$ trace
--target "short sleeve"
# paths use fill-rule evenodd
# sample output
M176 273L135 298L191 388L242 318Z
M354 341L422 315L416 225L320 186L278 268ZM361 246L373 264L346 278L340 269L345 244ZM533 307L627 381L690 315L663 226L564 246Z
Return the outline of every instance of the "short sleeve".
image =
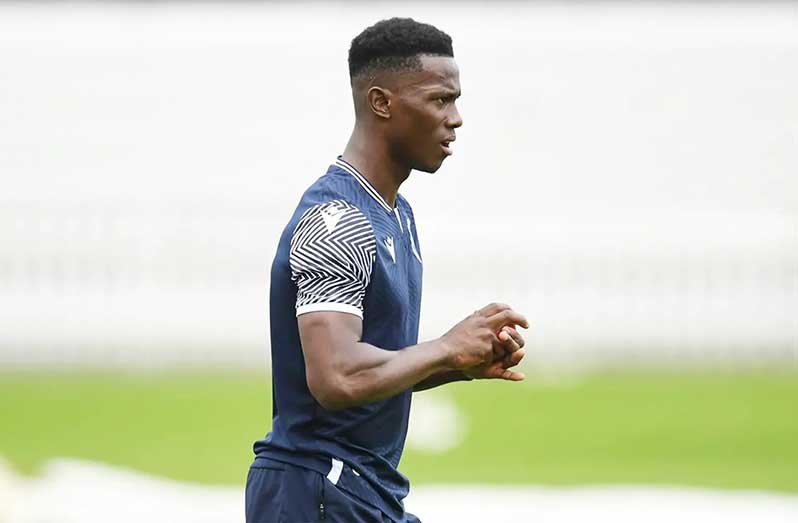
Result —
M310 207L301 217L293 233L290 246L290 258L291 276L297 286L296 315L317 311L340 311L363 317L363 301L370 278L376 254L376 240L370 222L359 209L341 199Z

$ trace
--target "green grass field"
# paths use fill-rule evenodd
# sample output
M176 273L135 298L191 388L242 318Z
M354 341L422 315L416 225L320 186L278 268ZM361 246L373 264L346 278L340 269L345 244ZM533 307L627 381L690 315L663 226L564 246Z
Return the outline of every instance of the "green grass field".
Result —
M463 444L443 454L406 451L401 467L414 484L434 482L463 483L530 483L556 485L639 483L765 489L798 492L798 374L629 374L598 375L554 385L530 379L521 384L486 382L455 384L421 394L444 394L459 406L468 423ZM171 478L214 484L243 484L251 457L251 444L268 430L271 404L266 374L0 374L0 454L22 473L35 473L42 463L53 457L74 457L120 465Z

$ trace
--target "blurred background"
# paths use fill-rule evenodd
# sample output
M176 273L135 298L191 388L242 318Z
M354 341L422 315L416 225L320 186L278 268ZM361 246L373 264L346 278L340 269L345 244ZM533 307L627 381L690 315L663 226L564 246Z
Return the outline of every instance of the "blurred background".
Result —
M416 214L425 271L421 339L432 339L490 300L508 302L531 319L524 384L457 384L416 395L408 447L401 468L416 486L409 501L445 522L438 499L463 493L464 518L474 485L496 484L494 515L566 522L574 506L590 506L590 518L639 518L652 505L686 508L699 488L724 498L696 498L693 516L706 522L717 506L730 507L722 521L792 521L798 518L798 94L798 3L752 2L442 2L214 2L0 3L0 456L0 521L91 521L93 506L136 484L151 496L150 520L241 520L242 489L254 442L269 430L271 412L268 325L269 267L282 229L303 192L343 150L353 124L346 58L350 40L369 24L391 16L409 16L435 25L452 35L464 93L458 104L464 119L452 156L436 174L414 173L402 188ZM612 503L622 493L626 509ZM518 449L498 457L496 448Z

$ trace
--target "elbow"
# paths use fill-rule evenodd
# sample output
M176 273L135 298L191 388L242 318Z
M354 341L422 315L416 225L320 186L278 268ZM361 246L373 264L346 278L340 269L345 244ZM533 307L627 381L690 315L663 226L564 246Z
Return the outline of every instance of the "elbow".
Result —
M311 375L307 375L307 380L309 391L314 398L324 410L334 411L341 410L359 403L356 392L354 387L350 384L341 376L332 376L328 375L322 378L318 378L314 379Z
M311 389L311 393L318 404L327 411L338 411L346 408L351 405L345 394L340 391L328 389L318 390Z

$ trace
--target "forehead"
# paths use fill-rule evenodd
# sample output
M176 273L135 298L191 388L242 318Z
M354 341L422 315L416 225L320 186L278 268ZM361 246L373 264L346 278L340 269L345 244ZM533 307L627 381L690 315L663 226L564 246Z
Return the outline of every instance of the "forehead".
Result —
M402 75L402 87L409 87L424 90L442 90L460 92L459 73L459 69L453 57L441 56L422 55L419 57L422 67L420 71L413 71Z

